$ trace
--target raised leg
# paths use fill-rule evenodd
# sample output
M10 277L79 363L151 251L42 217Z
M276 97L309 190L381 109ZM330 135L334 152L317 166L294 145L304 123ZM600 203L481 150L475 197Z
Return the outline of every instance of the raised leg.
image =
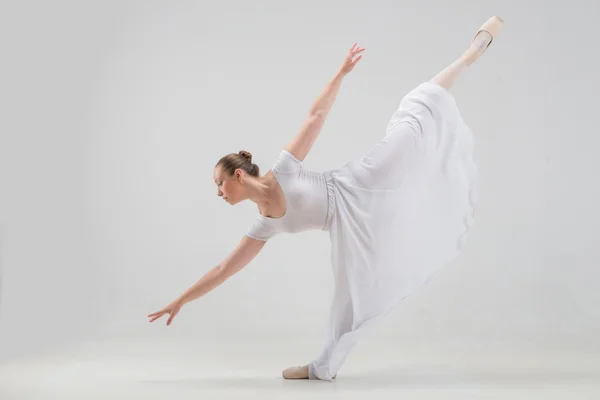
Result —
M433 77L430 81L439 85L447 89L451 88L458 77L465 69L476 61L480 57L500 31L504 21L498 17L492 17L481 26L468 49L456 60Z

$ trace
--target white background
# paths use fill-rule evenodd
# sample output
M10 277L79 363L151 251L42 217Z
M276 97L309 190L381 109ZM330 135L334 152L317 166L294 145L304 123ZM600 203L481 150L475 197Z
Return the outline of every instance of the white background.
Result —
M600 253L597 230L600 226L598 102L597 2L578 0L563 3L513 0L500 2L390 1L357 2L309 1L196 2L192 1L18 1L4 3L0 15L1 66L0 83L0 258L2 271L0 299L0 362L106 337L161 338L174 341L183 336L211 343L237 343L239 347L280 338L319 341L324 334L332 291L328 234L317 231L274 237L255 260L223 286L183 308L171 327L165 327L166 317L148 325L146 315L163 307L229 254L254 219L258 209L250 201L234 208L219 199L211 173L220 156L244 149L250 151L264 174L300 127L309 108L339 66L353 41L366 48L363 59L345 80L326 124L305 163L307 169L322 171L362 155L383 135L388 121L404 94L442 69L465 50L478 27L492 15L502 16L506 27L482 58L460 77L452 91L477 140L475 157L482 177L476 222L463 253L429 284L404 302L373 334L405 346L421 345L460 348L528 348L600 352ZM309 362L317 353L317 347L301 361Z

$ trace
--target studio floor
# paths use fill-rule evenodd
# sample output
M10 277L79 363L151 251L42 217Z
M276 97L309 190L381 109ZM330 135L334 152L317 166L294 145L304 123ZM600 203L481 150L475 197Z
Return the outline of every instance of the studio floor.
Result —
M369 396L374 399L567 399L579 400L600 398L600 360L597 354L569 351L494 351L481 348L471 351L450 351L424 345L409 349L391 341L371 341L359 347L350 356L334 382L310 381L287 381L281 378L281 369L307 360L306 355L318 349L318 344L267 340L249 341L200 341L189 338L127 338L98 340L64 347L44 354L8 360L0 364L0 396L1 400L24 399L255 399L357 399Z

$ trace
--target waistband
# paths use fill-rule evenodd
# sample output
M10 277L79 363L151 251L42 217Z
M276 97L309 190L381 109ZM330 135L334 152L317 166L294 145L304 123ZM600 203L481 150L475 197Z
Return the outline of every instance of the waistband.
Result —
M329 231L330 229L332 220L336 210L335 189L334 177L331 171L327 171L323 172L325 180L327 191L327 210L323 231Z

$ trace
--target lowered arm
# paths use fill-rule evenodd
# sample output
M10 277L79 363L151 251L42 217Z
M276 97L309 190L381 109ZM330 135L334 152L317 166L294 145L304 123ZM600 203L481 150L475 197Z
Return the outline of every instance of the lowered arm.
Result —
M244 235L239 243L229 256L225 258L222 262L210 270L196 283L180 296L179 300L184 304L192 301L206 294L223 283L230 277L242 269L256 257L266 243L265 241L256 240Z

